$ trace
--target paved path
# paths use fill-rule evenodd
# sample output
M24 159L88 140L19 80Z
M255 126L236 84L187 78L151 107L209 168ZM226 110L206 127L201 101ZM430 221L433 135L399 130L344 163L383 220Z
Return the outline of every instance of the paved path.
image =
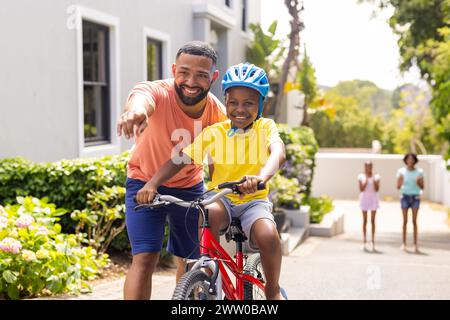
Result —
M361 214L355 201L335 201L336 205L342 206L345 210L345 234L332 238L324 238L310 237L288 257L284 257L281 280L281 284L285 287L291 299L450 299L450 228L446 224L447 214L442 211L436 211L427 203L423 204L419 216L419 247L424 253L419 255L400 251L402 218L398 202L382 202L377 218L378 230L376 236L378 253L369 253L361 250ZM412 244L412 225L409 225L408 243Z
M433 210L434 206L428 203L423 204L419 213L419 246L423 253L419 255L401 251L401 215L398 202L382 202L377 217L377 241L379 253L369 253L361 250L361 215L356 201L335 201L335 205L343 207L345 211L345 234L332 238L310 237L287 257L283 257L282 273L280 283L285 287L290 299L450 299L450 229L445 222L447 215L444 211ZM123 278L112 282L101 284L95 287L93 294L83 295L74 299L122 299ZM166 274L154 276L153 299L170 299L174 286L174 277ZM409 225L409 243L412 242L412 225Z

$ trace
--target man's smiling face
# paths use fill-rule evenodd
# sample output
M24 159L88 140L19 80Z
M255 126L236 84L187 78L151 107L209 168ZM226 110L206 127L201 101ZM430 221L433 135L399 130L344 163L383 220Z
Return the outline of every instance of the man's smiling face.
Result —
M215 71L215 66L212 60L207 57L182 53L178 58L176 62L172 67L173 75L175 79L175 89L179 98L186 105L191 106L195 105L201 101L207 96L212 84L218 76L218 71Z

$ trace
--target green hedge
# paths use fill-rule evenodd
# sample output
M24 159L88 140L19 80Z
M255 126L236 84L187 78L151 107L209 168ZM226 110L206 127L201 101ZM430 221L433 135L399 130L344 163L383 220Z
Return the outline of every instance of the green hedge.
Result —
M106 221L99 218L111 215L115 220L110 227L110 231L114 233L120 226L120 221L123 217L123 210L116 203L119 199L124 206L124 192L113 191L117 188L124 188L126 179L126 165L131 153L125 152L120 155L99 158L67 160L51 163L34 163L21 158L12 158L0 159L0 204L6 205L16 203L16 196L32 196L38 198L47 198L49 202L53 203L59 208L63 208L67 213L61 217L62 232L75 234L75 230L86 233L87 238L92 238L94 247L103 252L110 232L96 238L91 234L94 229L100 230ZM113 238L110 246L117 250L131 250L126 229ZM168 264L172 256L163 250L160 261L162 265ZM100 205L104 202L109 204L114 203L110 209ZM166 246L168 231L166 227L164 243ZM98 220L100 223L94 227L92 222Z
M54 203L57 207L66 209L69 213L75 210L81 210L87 207L87 195L92 191L100 191L105 187L124 186L126 178L126 164L130 154L127 152L120 155L99 158L66 160L50 163L34 163L21 158L9 158L0 160L0 204L14 203L17 196L32 196L38 198L48 197L49 202ZM74 230L76 223L70 219L69 214L62 218L63 231L70 232Z
M111 187L117 185L124 186L126 178L126 164L130 153L125 153L117 156L108 156L100 158L65 160L57 162L45 163L36 163L28 161L22 158L14 158L0 159L0 203L11 203L15 202L17 196L26 196L31 195L39 198L48 197L50 202L69 211L86 208L87 194L91 191L99 191L105 186Z

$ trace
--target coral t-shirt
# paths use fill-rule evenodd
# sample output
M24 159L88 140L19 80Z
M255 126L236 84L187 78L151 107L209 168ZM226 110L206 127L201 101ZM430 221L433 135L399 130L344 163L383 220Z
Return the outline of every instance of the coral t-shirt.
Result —
M163 164L171 158L174 152L178 153L185 147L191 144L196 136L206 127L226 119L225 108L217 98L209 92L205 109L201 117L194 119L185 114L177 102L173 79L141 82L134 87L128 97L129 101L134 94L141 94L145 96L151 105L155 106L154 112L148 120L148 126L135 141L136 142L127 166L127 177L137 179L148 182ZM188 164L181 171L166 182L163 186L181 188L190 188L203 180L203 166L194 164Z

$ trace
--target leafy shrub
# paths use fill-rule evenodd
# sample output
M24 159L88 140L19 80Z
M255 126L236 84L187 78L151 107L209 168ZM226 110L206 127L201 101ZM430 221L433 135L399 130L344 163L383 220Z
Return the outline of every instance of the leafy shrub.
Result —
M90 192L88 195L87 208L82 210L76 210L71 213L71 218L78 222L75 232L77 233L85 231L87 234L87 242L100 253L104 253L108 248L115 237L121 233L125 228L125 187L113 186L115 187L105 187L101 190L96 192Z
M75 233L75 230L83 231L91 240L92 245L102 251L107 249L109 245L113 248L119 250L131 250L127 235L124 229L124 207L116 207L124 204L123 192L118 192L119 188L125 185L126 175L126 165L130 156L128 151L118 155L99 158L66 160L52 163L34 163L21 158L12 158L0 159L0 204L14 203L17 196L33 196L39 198L47 197L48 201L54 203L57 207L66 209L67 214L61 216L60 224L64 233ZM171 259L171 255L163 251L161 257L162 264ZM98 234L100 229L110 231L105 233ZM167 242L168 233L166 229L164 242ZM77 212L72 219L70 213L75 211ZM104 217L114 217L113 222ZM95 219L104 219L98 222L95 226ZM115 235L119 229L124 230ZM106 199L108 195L113 198ZM90 229L91 237L88 236Z
M98 254L94 248L81 246L84 237L80 234L62 234L60 225L56 223L66 211L62 209L56 209L56 205L48 203L48 199L39 200L31 197L17 197L18 204L0 207L0 295L12 299L18 299L22 297L31 297L42 294L73 293L78 293L84 290L90 291L90 287L86 281L95 279L100 269L107 266L109 261L107 254Z
M324 215L332 211L334 207L331 198L330 198L326 196L322 196L320 197L310 197L306 199L305 204L310 206L310 222L313 223L320 223L322 220Z
M274 207L281 207L289 209L298 209L304 197L304 195L300 193L301 190L297 178L287 178L277 173L269 182L269 188L270 192L269 197L270 201L273 203Z
M286 163L279 173L288 178L296 178L301 186L301 192L307 197L309 197L311 190L311 186L314 172L315 162L315 155L318 150L318 145L313 132L310 128L304 126L292 129L288 125L280 124L278 126L280 136L284 143L286 148Z
M126 165L130 154L126 152L120 155L99 158L67 160L51 163L35 163L19 158L0 159L0 203L14 203L16 196L33 196L39 198L46 197L59 208L63 208L70 212L87 208L87 195L92 191L100 191L104 186L111 187L117 185L124 185L126 178ZM73 231L75 227L69 216L62 218L63 231Z

